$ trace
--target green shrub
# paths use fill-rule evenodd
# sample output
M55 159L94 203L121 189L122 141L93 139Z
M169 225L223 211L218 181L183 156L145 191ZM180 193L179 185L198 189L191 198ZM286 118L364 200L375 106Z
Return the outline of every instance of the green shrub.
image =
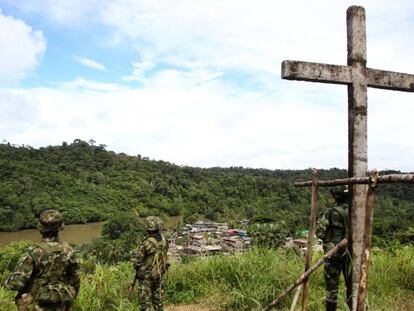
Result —
M0 248L0 283L3 283L4 281L14 268L17 263L19 259L23 254L33 243L29 241L21 241L17 243L13 243L6 247Z
M277 248L283 245L288 234L285 222L281 221L276 222L274 221L270 221L262 222L264 221L251 224L248 228L248 233L252 238L252 244L256 246L262 247L266 247Z

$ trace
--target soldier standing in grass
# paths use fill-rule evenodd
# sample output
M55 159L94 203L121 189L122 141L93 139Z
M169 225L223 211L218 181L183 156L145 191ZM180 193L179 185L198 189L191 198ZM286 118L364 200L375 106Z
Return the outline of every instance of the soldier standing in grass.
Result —
M139 283L140 311L146 311L151 309L151 299L153 307L157 311L163 311L163 286L165 278L165 274L169 265L167 259L168 244L161 232L162 226L162 222L160 218L155 216L146 217L145 223L148 234L133 256L133 261L136 272L136 278Z
M331 190L331 194L336 206L329 209L322 219L319 219L317 227L317 236L323 240L323 246L325 254L331 250L335 245L348 236L348 208L347 210L348 193L347 189L339 189ZM339 280L341 273L344 275L345 283L346 285L351 274L350 269L351 267L349 254L346 248L344 248L325 261L324 266L324 274L326 290L326 311L335 311L337 306L337 300L339 285Z
M20 260L15 268L14 272L9 276L5 282L5 286L9 289L18 291L15 301L18 311L46 311L50 310L57 311L67 311L71 310L74 301L78 293L80 286L80 280L79 273L80 267L77 255L73 249L66 243L59 240L59 232L64 226L62 214L57 211L52 209L46 209L40 215L38 228L42 236L42 241L30 248Z

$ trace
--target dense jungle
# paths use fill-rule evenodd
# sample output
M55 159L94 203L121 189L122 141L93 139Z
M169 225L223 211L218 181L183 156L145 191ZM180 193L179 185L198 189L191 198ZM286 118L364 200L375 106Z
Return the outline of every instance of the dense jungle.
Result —
M45 208L55 208L63 212L66 224L101 221L134 213L144 217L151 214L168 215L183 215L185 220L201 217L216 221L236 221L242 219L264 218L284 222L291 234L307 228L310 199L310 189L294 188L294 181L309 180L311 176L311 170L272 170L237 167L221 168L203 168L180 166L160 160L153 160L146 156L138 155L133 156L106 150L107 147L92 140L87 142L77 139L69 144L64 142L59 146L49 146L36 149L29 146L18 146L5 142L0 145L0 231L11 231L36 227L36 216ZM412 241L414 237L414 188L409 185L408 184L381 185L377 193L374 228L375 241L394 240L404 243ZM335 168L327 170L319 170L319 179L340 178L346 176L346 170ZM319 204L321 211L330 204L328 189L320 188ZM393 173L396 171L384 171L379 174Z

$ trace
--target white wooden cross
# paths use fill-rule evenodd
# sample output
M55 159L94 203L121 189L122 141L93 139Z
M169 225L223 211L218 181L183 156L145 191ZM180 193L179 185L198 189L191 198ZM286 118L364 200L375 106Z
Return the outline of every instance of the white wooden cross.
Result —
M414 92L414 75L373 69L366 67L367 58L366 53L366 27L365 8L357 6L350 6L347 11L347 66L325 64L296 61L282 61L282 79L339 84L348 85L348 177L354 177L367 176L367 87L410 92ZM348 290L348 298L352 297L350 304L351 310L356 310L359 283L361 272L361 259L364 251L363 240L365 229L365 203L367 191L367 185L353 185L351 189L351 199L349 213L350 220L349 249L353 259L353 269L351 281L347 286Z

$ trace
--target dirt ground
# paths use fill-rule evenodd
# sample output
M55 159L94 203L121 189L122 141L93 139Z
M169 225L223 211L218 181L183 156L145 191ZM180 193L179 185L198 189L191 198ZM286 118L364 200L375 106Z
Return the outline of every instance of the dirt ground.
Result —
M414 310L414 295L413 295L409 298L408 298L402 302L401 309L401 310L405 310L410 311Z

